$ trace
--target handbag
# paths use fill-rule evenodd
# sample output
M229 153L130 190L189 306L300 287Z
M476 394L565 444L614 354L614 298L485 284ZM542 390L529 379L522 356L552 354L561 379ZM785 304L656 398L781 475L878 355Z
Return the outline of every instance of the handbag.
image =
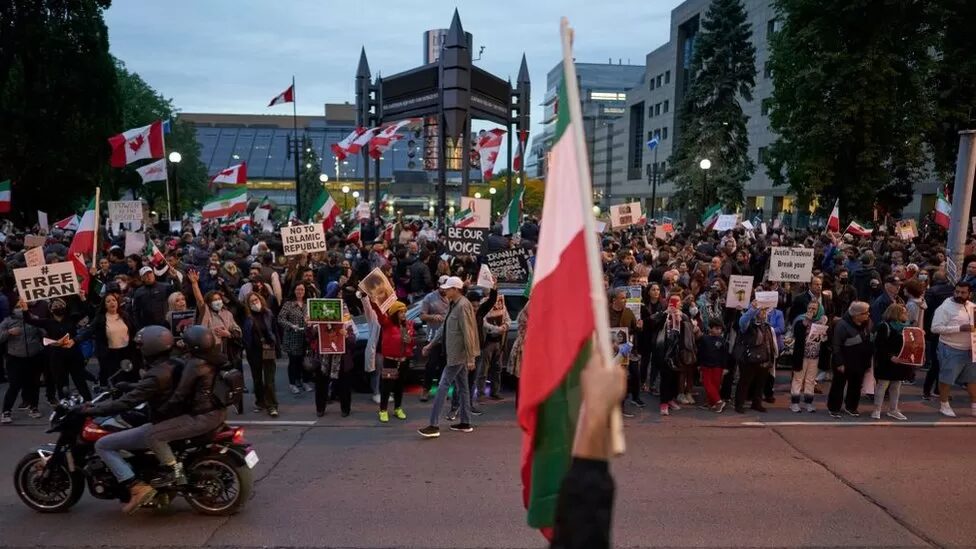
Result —
M306 352L303 361L303 367L305 371L310 373L318 370L322 366L320 358L312 351L310 350Z
M261 346L262 360L276 360L277 357L275 349L273 345L268 343L262 343Z

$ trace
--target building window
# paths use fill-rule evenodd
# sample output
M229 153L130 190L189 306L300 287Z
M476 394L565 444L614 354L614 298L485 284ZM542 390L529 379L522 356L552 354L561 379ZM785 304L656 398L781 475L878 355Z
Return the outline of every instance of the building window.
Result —
M771 65L769 61L766 61L764 65L764 69L763 73L765 79L769 79L772 78L772 72Z
M596 101L626 101L626 92L597 92L591 91L589 95L590 99Z
M668 128L664 126L661 130L661 139L664 140L668 139Z
M650 90L654 90L655 88L655 78L652 77L650 80L649 84L649 88Z
M670 70L669 70L665 72L664 77L664 84L669 84L671 79Z
M655 116L657 116L661 114L661 103L657 103L654 108L655 110Z
M761 116L768 116L771 106L771 102L770 98L764 98L761 102Z
M628 179L636 179L642 177L641 168L644 164L643 159L643 152L646 145L644 138L644 124L643 120L644 104L645 103L641 102L630 107L629 143L628 160Z
M758 150L758 163L764 166L766 159L767 147L759 147Z
M662 87L663 75L659 74L656 79L656 86L658 87Z
M657 137L660 141L661 137L661 131L660 129L656 129L652 132L654 136L655 137Z
M771 37L780 30L782 26L780 22L777 18L772 18L767 23L767 37Z
M653 107L649 106L648 109L648 119L653 118L654 114L654 110Z
M668 113L669 111L669 100L665 100L663 104L663 113Z

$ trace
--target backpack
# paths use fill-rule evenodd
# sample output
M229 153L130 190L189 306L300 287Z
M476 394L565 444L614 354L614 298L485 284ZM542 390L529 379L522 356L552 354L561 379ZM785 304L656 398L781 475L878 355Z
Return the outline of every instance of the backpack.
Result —
M243 395L245 386L243 373L235 367L217 369L214 379L212 392L212 396L215 404L220 408L226 408L232 406L240 408L243 402Z
M767 363L772 361L771 345L769 339L771 336L768 326L760 327L751 323L746 332L736 339L733 349L733 357L737 363L742 364L756 365Z

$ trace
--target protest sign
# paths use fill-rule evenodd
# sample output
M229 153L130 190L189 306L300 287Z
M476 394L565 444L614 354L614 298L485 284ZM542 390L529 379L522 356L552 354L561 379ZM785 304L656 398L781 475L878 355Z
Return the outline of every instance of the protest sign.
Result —
M261 223L262 232L270 233L274 233L274 229L273 222L269 220L266 220Z
M306 300L308 320L311 323L327 323L342 322L342 300L329 298L313 298Z
M253 220L255 224L260 224L269 219L270 211L265 208L256 208L253 213Z
M600 221L596 221L595 224L595 228L597 233L601 234L605 231L607 224L606 222Z
M915 221L914 219L905 219L897 222L896 225L896 233L902 240L911 240L918 237L918 233Z
M361 202L356 206L355 215L357 220L366 220L370 219L371 215L370 210L370 206L368 202Z
M370 300L381 309L385 313L393 303L397 300L396 295L388 278L382 272L380 268L376 268L360 281L358 288L369 296Z
M181 221L178 220L174 221L169 221L169 234L180 234L182 229Z
M757 291L755 294L755 298L758 303L758 307L761 309L771 309L777 306L779 298L779 293L776 291Z
M492 274L499 282L518 283L527 283L529 276L529 269L527 253L524 248L516 248L487 254L487 263Z
M736 214L721 214L716 222L713 229L720 232L734 229L738 222L738 218Z
M637 223L641 216L642 211L640 202L633 202L624 204L610 205L610 226L615 229L626 227Z
M27 267L37 267L45 264L45 257L43 247L35 247L25 251L24 256Z
M45 233L49 231L49 226L48 217L47 213L42 211L38 210L37 215L38 213L38 224L41 230L45 232Z
M39 247L43 247L46 242L46 237L42 236L32 235L26 235L24 238L24 246L27 248Z
M325 238L323 226L319 223L313 223L315 224L286 226L281 228L282 244L284 255L288 256L323 251L327 251L327 243Z
M771 250L768 280L773 281L800 282L804 283L811 281L814 259L814 250L810 248L796 247L792 248L786 247L772 247Z
M766 235L768 231L767 228L767 224L764 222L761 223L761 228L762 234Z
M183 332L189 327L195 324L196 311L192 309L188 310L178 311L172 311L169 313L170 317L170 330L175 337L182 337Z
M36 301L77 294L79 293L79 289L73 263L69 261L40 266L15 269L14 273L17 284L19 295L28 303Z
M637 319L641 318L640 314L640 310L642 303L642 287L638 285L633 286L627 286L623 288L626 293L626 307L632 311Z
M821 322L817 322L810 325L808 339L818 342L822 342L826 339L828 331L828 325L821 318Z
M318 333L318 352L321 354L343 354L345 350L346 329L342 323L325 323L317 325Z
M749 275L731 275L726 298L726 307L735 309L748 307L753 285L754 277Z
M143 219L143 209L141 201L136 200L132 201L108 201L109 218L115 222L137 222L142 223Z
M496 280L491 271L488 265L482 264L480 268L478 278L477 285L483 288L494 288Z
M461 196L461 207L459 213L469 209L474 220L465 226L467 228L475 228L486 229L490 228L491 222L491 199L481 199Z
M656 226L655 229L655 238L662 240L668 240L674 231L673 224L671 223L663 223Z
M124 254L127 256L134 254L142 256L146 249L146 240L145 233L126 231L125 236Z
M194 233L194 235L198 236L201 234L202 230L202 223L200 222L194 222L193 221L192 226Z
M925 361L925 333L922 328L914 327L906 327L902 331L903 344L898 356L901 361L912 366L922 366Z
M488 229L465 227L463 228L454 226L446 228L446 244L449 253L453 255L471 254L472 255L481 255L483 246L487 237Z
M741 224L745 229L750 230L750 231L755 229L755 227L752 222L751 222L747 220L741 222Z

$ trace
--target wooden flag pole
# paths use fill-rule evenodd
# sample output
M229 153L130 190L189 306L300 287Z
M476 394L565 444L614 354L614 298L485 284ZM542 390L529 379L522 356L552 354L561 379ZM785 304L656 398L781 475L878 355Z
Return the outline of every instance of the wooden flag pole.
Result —
M100 226L99 221L100 190L100 187L96 187L94 206L94 220L93 218L94 226L93 236L92 259L92 269L97 269L97 255L99 231Z

